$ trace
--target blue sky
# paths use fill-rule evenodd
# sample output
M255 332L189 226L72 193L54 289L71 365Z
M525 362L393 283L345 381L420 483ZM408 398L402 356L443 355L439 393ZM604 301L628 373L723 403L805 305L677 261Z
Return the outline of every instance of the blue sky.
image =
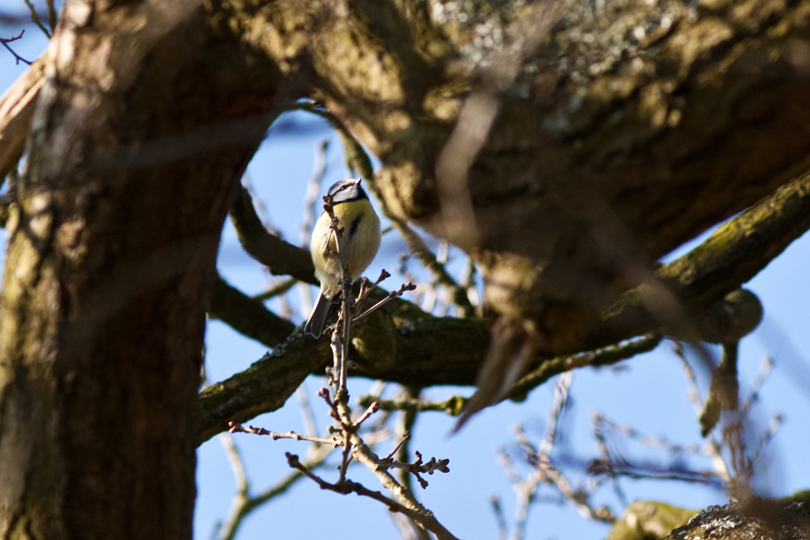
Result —
M806 457L810 434L804 412L810 407L808 307L810 303L807 270L810 266L810 236L799 239L746 286L761 299L766 312L762 325L741 343L740 380L744 397L765 355L775 358L775 366L752 412L747 434L753 442L776 414L784 414L784 423L760 462L756 485L764 495L782 496L810 486L810 466ZM453 533L462 538L497 538L496 520L488 502L491 493L499 493L507 520L512 524L516 497L497 456L497 447L515 450L512 427L520 423L536 442L541 438L553 395L553 384L545 384L521 404L507 403L481 413L458 436L447 436L455 420L434 412L421 415L411 445L426 457L450 458L450 473L429 475L430 486L416 494ZM614 421L684 444L702 444L683 369L667 341L652 352L622 363L619 368L577 370L573 377L570 408L564 416L564 439L558 444L570 455L585 460L598 456L591 420L595 410ZM248 540L273 537L316 538L328 533L332 538L397 538L399 534L386 510L374 501L322 491L305 480L246 520L237 538ZM298 243L303 212L302 200L320 141L328 138L327 175L321 190L345 175L338 139L315 119L300 115L294 119L313 127L298 135L271 132L247 170L251 184L266 206L266 215L291 243ZM199 448L198 489L195 536L199 540L210 538L215 522L226 517L235 485L219 438L212 439ZM246 368L266 352L265 347L242 337L220 322L209 322L206 339L208 378L214 382ZM284 455L286 451L303 454L306 448L300 443L240 434L233 437L242 452L254 491L260 491L289 472ZM602 538L608 528L582 518L569 506L538 504L532 507L526 536L533 538ZM673 482L623 480L620 484L628 499L655 499L695 509L726 502L727 495L699 486ZM223 232L218 267L227 280L249 294L261 292L269 281L263 269L243 253L229 223ZM294 398L281 410L250 422L277 431L304 431L299 406ZM403 243L391 232L387 234L379 257L366 274L376 277L381 269L396 270L396 256L406 251ZM28 24L25 37L13 46L26 59L35 59L47 44L38 29ZM0 48L0 91L9 87L25 68ZM666 454L626 441L617 443L625 456L666 461ZM612 489L605 485L594 500L617 511L622 510ZM455 394L470 395L470 388L436 388L428 391L428 397L439 399ZM374 477L355 466L350 475L373 489L380 489ZM371 385L367 380L351 380L350 391L358 397ZM322 378L312 377L305 383L311 398L324 383ZM333 524L344 521L350 515L352 531L342 536ZM463 262L462 253L451 249L452 270L458 272ZM316 404L317 422L322 431L326 423L325 408ZM705 397L708 374L698 371L699 387ZM0 37L16 35L20 29L0 26ZM290 293L290 305L297 311L301 290ZM710 468L709 459L689 459L689 463ZM278 302L269 302L270 309L281 310ZM293 321L300 323L303 316L298 312ZM390 441L381 447L386 454Z

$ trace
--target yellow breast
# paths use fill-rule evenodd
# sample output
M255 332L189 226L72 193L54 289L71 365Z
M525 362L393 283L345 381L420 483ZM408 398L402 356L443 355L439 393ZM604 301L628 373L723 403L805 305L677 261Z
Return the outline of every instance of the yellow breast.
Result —
M358 279L374 258L379 248L381 238L380 221L367 198L338 204L333 209L343 231L340 249L344 252L343 259L347 262L350 277L354 280ZM335 239L330 230L330 217L325 213L320 216L313 231L311 245L312 257L316 270L316 275L326 296L332 298L338 291L341 272L336 256Z

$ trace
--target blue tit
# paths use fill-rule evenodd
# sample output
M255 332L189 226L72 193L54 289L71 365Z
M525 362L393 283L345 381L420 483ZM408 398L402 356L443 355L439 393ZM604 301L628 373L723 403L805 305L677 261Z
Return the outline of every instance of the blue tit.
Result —
M328 193L332 200L334 214L343 230L340 246L352 281L357 280L375 257L381 243L381 232L380 221L371 204L366 193L360 185L361 179L350 179L337 182L329 188ZM316 338L321 336L330 305L341 290L341 273L330 217L325 211L319 218L313 230L310 247L316 277L320 283L320 294L309 318L304 327L304 332Z

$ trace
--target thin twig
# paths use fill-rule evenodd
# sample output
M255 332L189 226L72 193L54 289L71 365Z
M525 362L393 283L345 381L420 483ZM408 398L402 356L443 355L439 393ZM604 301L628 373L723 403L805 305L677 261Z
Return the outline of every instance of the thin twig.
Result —
M513 387L509 393L508 397L513 398L522 396L548 380L555 375L577 368L588 366L594 367L614 364L620 361L652 350L660 343L662 336L656 333L650 333L639 339L599 349L583 354L572 356L562 356L544 361L541 365L520 379Z
M340 402L348 399L346 384L347 365L351 331L351 307L352 303L351 288L352 282L348 270L348 263L345 259L346 254L341 245L344 230L334 212L334 208L331 194L327 194L324 198L324 210L328 215L331 221L330 226L330 237L326 244L326 250L331 244L331 239L334 238L335 252L341 277L340 282L342 289L342 310L335 329L332 333L331 342L334 363L333 370L333 377L336 376L336 388L335 401Z
M300 283L294 278L285 278L287 279L282 279L273 284L264 292L251 296L251 299L262 302L284 294L292 288L296 283Z
M356 317L352 321L353 324L360 324L372 313L382 307L387 303L395 298L402 296L406 292L415 290L416 287L411 281L406 284L401 285L399 290L390 292L387 296L369 308L364 312Z
M507 524L500 501L498 493L492 492L489 498L491 507L495 516L498 527L498 540L506 540L508 532Z
M9 38L0 38L0 42L15 58L15 64L17 64L21 61L28 65L33 63L27 60L26 60L17 54L8 44L15 41L20 40L26 30L21 30L20 34L16 36Z
M356 460L367 466L378 478L384 487L392 492L402 506L408 508L407 516L424 528L435 534L439 540L446 540L457 538L441 524L430 511L423 507L413 496L410 491L402 486L383 468L378 466L378 459L365 444L355 444L354 456Z
M388 455L384 460L390 460L394 459L394 456L398 453L401 448L406 447L406 443L410 440L411 436L410 431L406 430L400 438L398 442L392 451Z
M392 276L384 268L377 280L372 285L367 278L363 278L360 291L355 301L355 310L359 309L367 299L372 291L384 280Z
M439 402L431 402L416 398L401 397L393 400L378 400L379 405L381 410L386 411L399 411L397 410L418 412L427 411L442 412L454 416L460 415L466 399L460 396L452 396L446 400ZM369 396L362 396L357 400L360 405L367 405L373 397Z
M292 431L282 433L270 431L263 428L257 428L250 425L245 427L235 422L229 422L230 429L229 430L230 433L247 433L270 436L273 440L284 439L290 439L298 441L303 440L319 444L330 445L334 447L342 446L342 441L335 439L329 439L298 434Z
M225 451L226 456L232 469L237 494L241 495L247 498L249 490L249 483L240 453L234 442L230 432L224 432L219 435L220 441Z
M290 466L300 471L306 476L314 481L323 489L343 494L353 493L371 498L385 504L390 511L403 513L435 534L441 540L451 540L456 538L439 524L431 514L423 515L418 511L385 496L379 492L370 490L358 483L348 480L341 484L331 484L313 473L302 464L297 456L288 452L286 455Z
M678 340L673 343L673 351L679 359L686 375L689 388L688 396L693 405L696 416L699 417L703 409L703 405L696 379L695 373L685 356L685 352L682 345ZM731 476L729 468L722 454L722 447L711 432L706 438L708 445L708 453L712 460L713 465L719 476L727 482L730 481Z
M774 361L771 356L764 357L754 378L751 384L751 392L748 397L744 400L741 409L742 416L747 416L749 409L759 398L759 392L769 376L772 370Z
M301 412L304 428L308 436L316 437L317 432L317 426L313 410L309 401L306 384L301 384L296 391L296 394Z
M308 246L310 235L316 219L316 209L317 197L320 190L320 185L326 174L327 168L327 163L326 156L329 145L329 140L325 139L318 142L316 150L312 173L308 182L303 200L304 212L303 218L299 228L300 232L300 244L304 249Z
M618 477L613 466L614 461L609 450L605 435L601 427L603 422L602 414L597 412L593 414L594 431L593 431L594 437L597 443L597 448L602 456L605 467L605 471L609 477L615 493L622 506L626 507L628 504L626 497L618 481Z
M313 171L308 182L303 200L304 212L300 228L299 245L304 249L308 249L310 236L316 220L316 210L318 195L320 191L320 185L326 173L327 167L326 154L330 143L325 139L318 143L316 150ZM310 288L307 284L301 283L298 288L301 301L302 309L312 310L313 305Z
M779 430L783 421L782 415L776 414L772 419L768 429L763 433L752 454L750 460L752 464L756 462L759 457L768 444L774 437Z
M57 15L54 3L54 0L46 0L46 4L48 12L48 19L50 31L51 36L56 30L57 26Z
M245 518L255 510L273 499L286 493L293 484L305 477L300 471L296 470L287 475L257 495L250 497L235 497L230 512L224 523L219 527L218 536L221 540L233 540ZM326 465L326 458L332 450L329 446L322 446L309 454L302 464L309 470L316 470Z
M35 8L33 4L30 0L24 0L25 3L29 10L31 14L31 19L34 24L45 34L48 39L51 39L52 35L52 32L56 25L52 25L51 24L52 28L50 32L45 27L41 21L41 19ZM48 0L52 3L48 6L49 12L53 9L52 0Z

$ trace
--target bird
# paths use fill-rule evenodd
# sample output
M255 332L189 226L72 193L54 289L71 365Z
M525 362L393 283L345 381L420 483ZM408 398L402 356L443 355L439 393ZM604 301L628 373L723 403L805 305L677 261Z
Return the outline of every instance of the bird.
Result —
M365 191L361 185L362 178L342 180L332 185L328 191L334 214L343 230L340 242L342 256L348 267L348 275L352 282L357 280L374 259L379 249L381 240L381 230L380 221ZM310 245L311 255L315 270L315 275L320 284L320 293L312 312L304 327L304 333L318 339L322 334L329 308L341 291L341 271L336 248L335 236L329 215L325 210L317 221L313 230Z

